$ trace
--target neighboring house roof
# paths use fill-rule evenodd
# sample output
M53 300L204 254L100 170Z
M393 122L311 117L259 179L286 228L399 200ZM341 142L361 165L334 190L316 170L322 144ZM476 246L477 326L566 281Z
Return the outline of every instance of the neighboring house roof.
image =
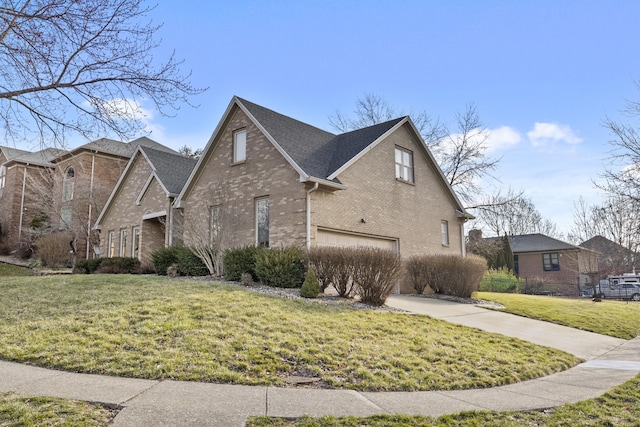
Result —
M580 246L586 248L597 251L603 254L617 254L621 252L632 252L615 242L602 236L598 235L580 244Z
M537 234L517 235L508 236L510 245L513 253L540 252L551 251L574 250L581 250L582 248L542 234L536 233Z
M54 160L58 161L63 160L78 154L84 151L95 151L127 158L131 157L136 150L138 146L148 147L176 154L179 154L170 148L156 142L147 137L141 137L127 143L107 138L102 138L82 145L61 155Z
M432 155L408 116L337 135L315 127L238 97L234 97L211 137L197 165L178 199L182 198L202 165L206 161L207 155L228 117L236 107L241 109L265 135L283 156L300 175L303 181L319 181L344 189L337 176L379 142L388 134L404 124L408 123L418 141L422 144L424 152L429 158L453 200L461 216L472 218L474 217L466 213L459 199L447 181Z
M8 158L6 163L10 163L10 162L30 164L47 167L56 167L52 162L55 158L66 152L65 150L54 148L48 148L35 152L30 152L23 150L14 149L7 147L0 147Z
M197 162L197 160L176 153L176 154L163 150L159 150L139 144L136 149L151 167L152 171L151 177L156 178L168 197L176 197L181 191ZM134 153L131 157L96 221L94 228L99 228L103 218L120 188L123 184L137 156ZM151 181L150 178L145 185L144 192Z

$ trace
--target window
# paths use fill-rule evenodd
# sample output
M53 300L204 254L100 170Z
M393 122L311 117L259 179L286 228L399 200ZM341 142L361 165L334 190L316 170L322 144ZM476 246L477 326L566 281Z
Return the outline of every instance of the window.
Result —
M269 247L269 197L256 199L255 207L256 205L256 240L257 246Z
M543 265L544 271L559 271L560 269L559 262L558 253L547 253L543 254Z
M4 166L0 166L0 189L2 189L5 187L6 181L6 167Z
M211 247L215 247L216 245L220 243L221 233L221 206L212 206L210 209L210 243Z
M442 245L445 246L449 246L449 240L448 221L441 221L441 231Z
M64 206L61 208L61 212L60 214L61 218L60 229L69 228L71 227L72 219L72 210L71 206Z
M75 173L73 167L70 167L66 170L63 182L63 200L68 201L73 199L74 179Z
M127 231L126 229L122 229L121 231L120 229L120 249L119 256L124 257L126 256L126 249Z
M113 231L109 231L108 236L108 244L107 255L110 259L111 258L115 256L115 232Z
M246 159L246 130L242 130L234 132L233 137L233 162L235 163L244 162Z
M133 227L132 232L132 243L131 256L134 258L138 258L139 254L139 248L140 228L138 227Z
M398 147L395 147L395 167L396 179L404 181L414 183L413 168L413 156L412 152Z

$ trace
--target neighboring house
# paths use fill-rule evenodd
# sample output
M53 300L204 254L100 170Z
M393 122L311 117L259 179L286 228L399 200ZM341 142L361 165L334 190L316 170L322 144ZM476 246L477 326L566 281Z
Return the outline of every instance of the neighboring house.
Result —
M561 294L577 296L580 292L580 287L591 284L598 274L598 264L597 253L589 249L576 246L542 234L508 236L510 245L514 255L514 267L516 275L527 280L540 280L546 283L556 284Z
M335 135L234 96L176 202L176 206L184 210L184 238L187 245L207 242L225 248L249 245L276 247L294 245L305 247L317 245L342 246L372 246L390 249L405 257L417 254L464 254L464 223L472 216L466 212L409 117L404 117L351 132Z
M50 194L47 180L57 166L52 162L63 150L50 148L35 152L30 152L9 147L0 146L0 225L2 234L0 238L4 250L24 249L28 248L31 236L31 226L36 216L42 212L42 205L39 194L34 191L34 187L47 187Z
M172 153L176 152L146 137L142 137L127 143L104 138L85 144L65 153L54 160L57 166L53 184L53 203L49 208L51 223L54 229L66 231L73 234L77 259L87 259L99 256L99 237L96 232L92 231L97 217L105 204L131 157L139 146L149 147Z
M135 257L145 262L149 262L151 252L156 249L181 243L181 211L172 208L174 198L179 194L196 163L195 159L140 145L129 161L103 208L96 222L95 228L100 230L100 254L104 257L122 256L127 257Z
M10 249L30 244L34 232L57 230L70 234L77 259L97 257L98 237L92 230L96 218L104 205L130 158L138 146L150 147L174 153L176 152L147 138L143 137L127 143L104 138L88 143L69 151L49 148L35 153L0 146L0 223L4 232L3 244L11 245ZM41 231L31 228L34 217L38 217Z
M617 243L602 236L596 236L580 244L579 246L598 252L600 278L605 278L609 275L620 275L627 273L640 272L640 258L639 254Z

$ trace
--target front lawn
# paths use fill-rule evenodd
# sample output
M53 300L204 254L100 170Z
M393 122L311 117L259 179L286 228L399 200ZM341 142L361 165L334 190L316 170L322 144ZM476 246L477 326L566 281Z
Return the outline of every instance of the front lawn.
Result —
M28 268L15 265L2 262L0 262L0 277L5 276L30 276L32 271Z
M506 411L473 411L443 416L436 418L432 417L397 415L374 416L365 418L349 417L340 417L304 418L296 420L261 417L250 418L246 425L250 427L408 427L445 427L450 426L475 427L479 426L488 427L515 427L526 426L549 427L571 426L594 427L608 426L625 427L638 426L640 417L640 375L613 389L599 397L543 411L526 412Z
M406 390L443 390L490 387L544 376L572 367L580 361L569 354L517 340L420 316L330 306L302 301L292 301L204 281L128 275L78 275L59 277L2 278L0 286L0 359L73 371L143 378L206 381L223 383L285 385L288 375L313 376L321 380L318 386L373 391Z
M599 302L594 302L589 299L572 299L516 294L477 292L473 295L478 298L497 302L505 306L504 311L526 317L550 322L624 339L631 339L640 335L640 303L606 300Z
M0 426L103 426L107 426L115 414L115 412L100 405L83 402L52 398L34 397L21 397L11 393L0 393Z

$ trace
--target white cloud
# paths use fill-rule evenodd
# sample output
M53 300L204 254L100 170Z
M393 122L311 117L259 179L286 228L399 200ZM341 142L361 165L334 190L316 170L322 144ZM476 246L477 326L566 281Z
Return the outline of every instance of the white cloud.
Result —
M536 122L533 129L526 134L534 147L553 147L558 143L564 143L570 145L580 144L583 140L574 134L573 130L569 126L552 123L546 123Z
M488 130L489 134L486 142L487 146L487 151L492 151L513 146L519 143L522 139L520 134L514 129L508 126L502 126L495 129Z

